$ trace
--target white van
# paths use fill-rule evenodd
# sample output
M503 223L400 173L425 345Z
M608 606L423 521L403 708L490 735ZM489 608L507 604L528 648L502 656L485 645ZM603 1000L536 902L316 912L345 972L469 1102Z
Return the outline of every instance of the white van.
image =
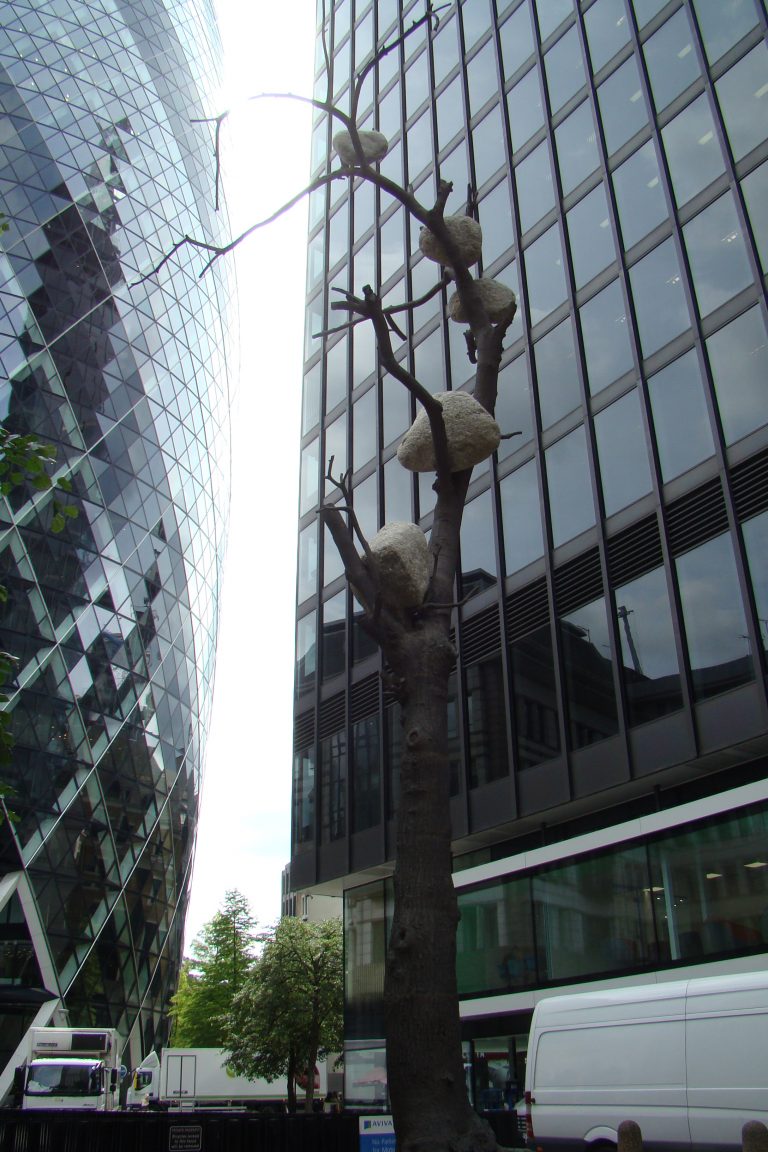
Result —
M635 1120L641 1128L645 1149L711 1149L740 1151L742 1126L751 1119L768 1123L768 972L702 978L544 998L535 1007L531 1026L526 1073L526 1103L529 1147L538 1150L594 1149L616 1147L618 1125L624 1120Z

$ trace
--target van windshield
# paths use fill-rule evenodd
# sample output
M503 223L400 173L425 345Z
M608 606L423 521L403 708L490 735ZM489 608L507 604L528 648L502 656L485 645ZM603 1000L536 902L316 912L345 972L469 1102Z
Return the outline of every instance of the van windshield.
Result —
M76 1097L100 1094L101 1089L100 1066L98 1062L90 1063L86 1062L68 1063L32 1062L29 1069L25 1093L30 1096L38 1096L51 1094Z

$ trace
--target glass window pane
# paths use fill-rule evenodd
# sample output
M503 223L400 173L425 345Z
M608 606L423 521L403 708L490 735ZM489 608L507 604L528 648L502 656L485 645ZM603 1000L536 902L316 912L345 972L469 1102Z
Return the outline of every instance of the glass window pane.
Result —
M499 486L503 530L506 575L511 575L544 555L544 540L541 519L541 501L536 463L532 460L503 479Z
M296 638L296 688L298 692L304 691L314 685L316 672L316 650L317 614L313 610L306 616L298 620Z
M442 329L438 328L414 349L414 362L416 379L432 394L446 390L446 379L443 361L443 348Z
M712 0L693 0L694 9L702 36L709 64L713 64L754 27L759 23L759 17L754 0L729 0L725 3L712 3Z
M470 788L475 788L484 786L507 775L509 771L505 718L507 713L500 654L490 659L469 666L465 671L469 773Z
M524 251L524 262L528 293L529 313L531 324L535 324L546 317L566 299L567 293L559 228L555 224Z
M469 50L487 30L490 25L492 14L489 9L488 0L464 0L461 8L462 24L464 35L465 49Z
M460 78L456 77L437 99L437 124L438 146L441 151L462 127L464 120Z
M754 671L731 537L727 533L677 558L676 562L694 692L698 700L730 689L753 679Z
M564 196L568 194L597 169L599 162L594 121L590 101L586 100L571 113L565 121L554 130L558 163Z
M669 216L658 161L653 143L649 141L635 153L613 173L613 183L617 202L624 248L629 249Z
M514 247L514 239L512 209L508 183L505 179L485 197L479 202L479 219L482 229L483 240L482 249L483 265L486 269L503 254Z
M337 548L327 527L323 531L323 587L326 587L344 573L343 564Z
M415 112L427 98L429 93L428 56L424 53L410 65L405 75L406 113L407 119Z
M354 242L358 241L368 229L372 227L374 221L375 207L374 186L366 181L362 181L354 191Z
M466 201L466 192L467 186L470 181L466 144L462 141L439 165L440 179L453 183L453 190L450 201L450 212L457 213L461 212Z
M315 521L300 532L299 536L297 574L297 600L300 604L315 593L317 588L317 557L318 539L317 522Z
M616 733L618 725L610 641L605 601L602 597L560 619L560 635L568 705L570 740L575 750L600 741Z
M536 0L536 9L541 39L545 40L573 11L573 0Z
M295 844L307 843L314 840L315 762L315 753L313 748L307 748L296 754L294 760L292 799L293 817L293 840Z
M415 178L433 158L431 127L431 119L429 110L420 116L418 120L407 129L406 136L406 143L408 155L408 167L409 179L411 183L415 182Z
M633 368L633 360L624 298L620 283L617 279L581 308L579 312L590 394L594 395Z
M663 481L668 482L714 454L714 444L702 379L695 351L692 350L649 379L648 384L656 441ZM685 435L681 436L680 429L685 429Z
M305 434L319 422L320 416L321 383L322 379L322 360L306 373L304 379L302 405L302 434Z
M732 444L755 429L764 425L768 419L768 406L766 402L766 382L768 378L768 340L760 309L756 306L713 335L706 344L726 442Z
M496 94L498 86L494 45L490 40L466 66L469 97L470 115L474 115Z
M343 731L334 734L322 741L320 751L321 797L321 842L328 843L343 837L346 832L346 786L347 764L346 735Z
M671 238L657 247L630 270L630 280L635 307L643 355L649 356L688 328L690 323L677 255Z
M439 85L456 65L459 59L457 37L456 20L452 18L441 24L440 28L432 43L435 85Z
M542 427L546 429L580 405L581 397L577 359L571 320L567 319L534 345L534 361L536 369L537 389Z
M596 857L566 863L547 869L533 881L533 891L536 938L542 942L540 958L543 979L556 982L582 977L588 979L598 972L618 972L653 966L656 961L656 940L651 903L641 904L639 894L649 885L646 858L642 846L614 850Z
M652 482L638 390L634 389L595 416L594 423L600 468L605 513L608 517L651 491Z
M526 356L520 356L503 367L499 375L497 401L495 415L503 434L517 432L521 434L501 442L497 451L498 460L501 461L530 441L533 435L533 409L531 391L527 368Z
M736 209L732 193L728 192L699 214L684 227L683 232L700 314L703 318L752 283L753 278L740 221Z
M639 28L644 27L664 6L667 0L632 0L632 2Z
M330 411L345 398L347 390L347 337L343 336L337 343L326 351L326 391L325 408L326 414Z
M742 526L745 547L747 554L757 613L758 628L763 648L768 653L768 562L768 511L746 521Z
M530 58L534 50L534 43L530 8L528 3L523 3L500 28L501 51L503 63L503 69L505 77L511 77L524 62Z
M461 578L462 596L466 596L471 592L483 590L494 585L497 579L497 570L495 536L493 514L492 491L488 490L465 505L461 528Z
M377 390L374 386L360 398L353 406L353 450L354 470L356 471L374 457L376 450L376 422Z
M537 66L534 66L515 86L507 95L507 102L511 137L513 150L522 147L543 125L545 120Z
M352 790L352 831L360 831L374 827L381 822L381 771L379 745L379 716L375 715L358 722L352 726L352 749L354 772L351 782Z
M325 441L325 450L323 476L327 476L328 470L332 467L333 476L337 478L347 470L347 417L345 412L326 428ZM330 481L326 479L324 492L328 495L337 491Z
M340 592L324 603L322 609L322 673L324 681L343 672L346 665L346 605L347 595L345 590Z
M500 108L497 104L482 121L472 131L472 145L475 168L475 186L479 188L506 163L506 155L504 145L504 130Z
M362 533L369 542L379 529L377 474L373 474L353 489L353 501L355 513Z
M660 567L616 589L616 609L622 657L622 672L630 725L641 724L682 708L682 695L672 615L664 569Z
M597 72L606 63L630 40L630 29L623 0L598 0L586 12L584 18L593 72Z
M545 458L552 527L553 543L556 548L591 527L595 522L595 513L589 469L585 429L582 425L546 450Z
M457 979L460 994L464 995L529 987L536 983L536 963L530 897L530 880L526 877L505 880L467 892L459 892L458 899L460 917L457 933Z
M556 688L554 657L550 626L547 624L511 644L509 649L515 714L518 768L522 770L558 756L561 750L559 700Z
M655 104L659 112L699 77L700 69L697 54L694 47L694 39L687 10L681 8L642 46L648 70Z
M348 223L349 217L347 200L338 209L330 219L329 234L328 268L332 268L341 260L347 257L349 251L348 232Z
M714 85L723 115L734 158L737 162L765 139L768 101L768 48L763 41L721 77Z
M706 187L724 171L725 165L707 95L702 94L661 130L676 201L680 207Z
M405 470L395 456L384 465L385 500L384 519L386 523L401 522L411 522L413 518L411 473Z
M303 515L317 504L319 493L319 440L315 439L301 452L299 515Z
M598 87L598 100L608 153L612 154L648 123L648 117L636 60L632 57Z
M616 259L609 208L604 186L600 184L573 208L567 213L567 221L576 287L581 288Z
M555 195L551 161L548 144L545 140L514 169L515 186L517 191L520 226L523 233L535 224L555 206Z
M403 232L403 210L399 209L379 228L380 248L380 284L386 283L403 265L405 257L405 248Z
M552 113L556 112L583 87L586 81L584 66L577 29L574 25L549 49L544 58L546 76Z
M768 270L768 163L763 163L760 167L742 180L742 188L747 206L755 242L764 272Z

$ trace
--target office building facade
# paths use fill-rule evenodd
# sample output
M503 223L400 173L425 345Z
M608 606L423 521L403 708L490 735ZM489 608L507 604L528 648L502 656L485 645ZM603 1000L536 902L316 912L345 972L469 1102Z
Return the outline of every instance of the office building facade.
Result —
M455 630L457 655L449 713L455 870L459 895L458 980L475 1100L487 1105L520 1084L528 1022L536 998L559 988L764 965L768 948L768 713L765 676L768 639L768 351L765 280L768 251L768 56L765 6L758 0L467 0L440 11L439 28L421 28L379 61L363 85L358 123L384 132L391 146L379 168L431 205L439 176L454 183L448 212L474 211L483 228L482 273L513 287L520 303L502 361L497 418L508 439L473 475L462 530ZM338 324L330 289L377 285L390 303L421 297L436 281L436 270L418 251L418 229L398 204L360 181L342 180L311 198L300 497L292 884L345 895L348 1100L370 1105L382 1097L381 1000L401 737L397 705L385 690L378 657L360 626L333 544L316 519L318 502L340 498L323 478L332 457L335 471L349 470L355 513L369 538L384 522L413 519L429 533L434 498L430 478L402 470L395 449L415 414L406 390L378 372L371 332L362 326L313 338ZM351 77L371 54L423 14L421 5L343 0L325 15L333 97L348 105ZM431 392L473 387L461 326L446 321L443 292L413 312L397 354ZM314 128L312 174L326 170L331 130L321 114ZM325 55L319 34L317 96L325 94Z
M70 479L76 515L58 535L52 532L53 495L21 485L3 500L0 551L7 601L2 610L2 647L17 658L9 692L13 754L1 773L5 790L0 840L0 1096L10 1084L17 1045L32 1022L114 1027L120 1031L127 1066L167 1038L167 1010L180 965L213 677L229 480L229 393L233 284L223 266L199 280L200 260L182 252L156 276L141 280L185 232L216 242L226 232L226 213L216 216L211 126L190 123L216 108L220 47L212 4L178 0L20 0L0 5L0 75L3 109L0 143L0 206L10 225L2 238L2 308L0 326L4 427L56 446L55 475Z

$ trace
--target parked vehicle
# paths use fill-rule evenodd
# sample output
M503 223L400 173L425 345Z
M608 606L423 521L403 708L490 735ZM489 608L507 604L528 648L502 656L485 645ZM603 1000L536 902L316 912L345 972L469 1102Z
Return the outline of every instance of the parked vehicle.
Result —
M284 1111L288 1095L286 1078L280 1078L270 1082L263 1079L250 1080L237 1075L226 1066L227 1051L215 1048L164 1048L158 1056L153 1052L137 1067L127 1094L126 1107L130 1109L209 1108L243 1109L274 1108ZM321 1064L315 1075L315 1091L322 1099L327 1090L325 1064Z
M702 978L545 998L535 1007L529 1040L525 1093L528 1146L539 1151L615 1147L618 1127L623 1120L635 1120L641 1128L645 1149L690 1148L740 1151L742 1126L751 1119L768 1123L768 1083L765 1058L768 1051L768 972Z
M118 1033L113 1029L91 1029L34 1027L29 1030L26 1040L26 1054L24 1063L16 1069L15 1086L23 1110L69 1109L97 1111L110 1111L117 1108L120 1074L120 1050Z

